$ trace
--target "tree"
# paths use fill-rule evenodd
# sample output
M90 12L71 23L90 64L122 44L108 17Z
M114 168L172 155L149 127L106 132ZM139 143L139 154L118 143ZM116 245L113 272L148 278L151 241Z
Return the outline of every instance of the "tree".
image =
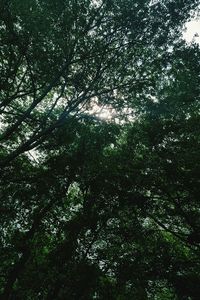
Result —
M2 1L1 23L3 44L1 48L2 64L1 137L1 223L1 272L0 287L3 299L198 299L200 282L199 255L198 151L199 103L199 47L195 45L188 46L180 38L181 27L198 3L194 1L155 1L71 1L16 1ZM110 107L118 114L117 122L103 120L92 115L91 110L94 105Z
M180 26L189 16L191 9L196 5L196 1L183 2L182 4L174 2L165 3L159 2L154 4L149 1L74 1L57 1L53 3L49 1L19 1L2 1L1 25L2 29L2 45L1 49L2 65L2 80L1 119L3 124L1 132L1 140L4 150L1 164L3 168L18 155L36 147L56 128L60 126L69 116L79 114L81 110L93 104L95 100L101 105L111 105L115 108L128 107L133 106L130 100L154 89L154 81L153 72L157 61L162 59L166 52L175 42L179 33ZM6 150L9 145L10 153Z

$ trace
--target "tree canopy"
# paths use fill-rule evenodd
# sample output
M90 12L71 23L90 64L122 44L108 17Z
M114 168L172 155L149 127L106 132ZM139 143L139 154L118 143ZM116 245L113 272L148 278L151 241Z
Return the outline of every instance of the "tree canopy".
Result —
M132 299L141 300L198 300L200 293L200 211L199 194L200 136L199 97L200 75L200 48L196 43L187 44L182 38L184 24L193 16L198 7L200 1L150 0L39 0L0 0L0 91L0 194L1 198L0 211L0 295L3 300L62 300L66 299L83 300L97 299L124 300ZM107 118L101 116L101 109L107 110Z

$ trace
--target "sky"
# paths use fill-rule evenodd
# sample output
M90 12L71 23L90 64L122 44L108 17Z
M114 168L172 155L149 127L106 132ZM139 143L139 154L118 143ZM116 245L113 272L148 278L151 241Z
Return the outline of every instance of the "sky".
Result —
M193 20L186 23L186 30L183 34L183 38L189 43L193 41L194 41L199 44L200 44L200 19L198 20Z

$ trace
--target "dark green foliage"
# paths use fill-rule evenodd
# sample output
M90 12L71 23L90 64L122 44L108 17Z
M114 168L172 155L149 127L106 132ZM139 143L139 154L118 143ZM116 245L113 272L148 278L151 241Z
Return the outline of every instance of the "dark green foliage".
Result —
M199 123L200 50L197 44L188 45L180 38L183 25L191 16L199 1L152 1L126 0L100 1L80 0L32 1L18 0L10 1L0 0L0 64L1 68L0 121L0 199L0 288L1 300L62 300L66 299L83 300L97 299L106 300L153 300L198 300L200 293L200 244L199 165L200 127ZM112 117L104 118L94 115L93 109L104 107L113 112Z

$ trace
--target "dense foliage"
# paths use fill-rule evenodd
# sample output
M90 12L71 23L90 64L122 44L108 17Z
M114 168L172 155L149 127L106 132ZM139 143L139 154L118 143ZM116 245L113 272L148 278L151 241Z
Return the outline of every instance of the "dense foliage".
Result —
M157 0L104 0L100 1L82 0L0 0L0 64L1 68L0 97L0 194L1 198L0 209L0 287L1 299L8 300L62 300L66 299L155 300L198 300L200 293L200 212L199 195L200 135L199 98L200 76L200 50L197 44L186 44L181 35L185 22L191 18L198 5L198 1ZM94 110L103 109L113 112L106 118L94 114Z

